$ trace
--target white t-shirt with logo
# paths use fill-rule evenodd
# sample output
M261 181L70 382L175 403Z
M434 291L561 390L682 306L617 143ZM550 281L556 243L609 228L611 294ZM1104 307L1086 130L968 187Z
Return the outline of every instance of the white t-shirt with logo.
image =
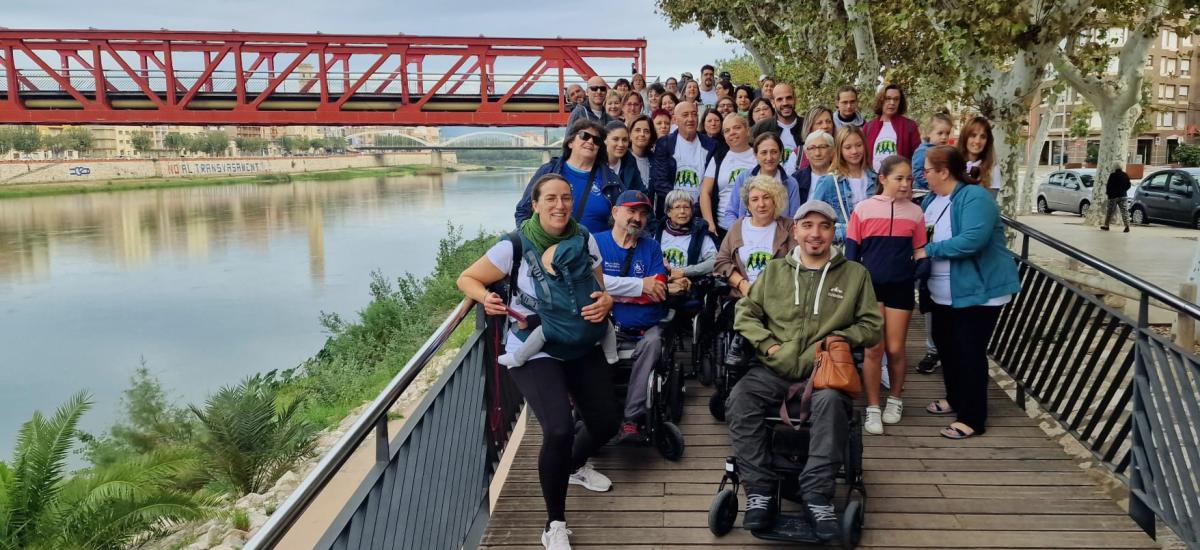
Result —
M989 187L992 189L997 190L1001 189L1002 183L1000 169L998 163L992 167L990 177ZM982 160L978 160L974 161L968 161L966 164L968 171L974 168L980 167L982 163ZM980 176L982 180L982 173Z
M738 250L739 257L746 268L745 276L753 284L759 274L765 269L766 265L773 257L773 248L776 229L776 222L773 221L765 227L756 227L752 225L750 217L748 216L742 219L742 230L743 244Z
M721 218L716 214L725 212L731 198L733 184L741 173L747 170L751 170L758 164L752 148L739 153L732 151L728 152L721 163L719 172L715 170L716 158L712 159L705 168L704 178L713 177L718 188L719 200L715 206L714 217Z
M781 131L779 136L784 145L784 149L781 153L781 160L780 164L789 175L794 173L798 162L799 153L798 146L792 134L791 129L795 127L800 118L796 118L791 124L785 124L777 119L776 122L780 127Z
M867 179L864 173L864 176L860 178L846 178L851 191L851 199L853 203L852 205L847 205L847 208L853 209L853 207L867 198Z
M951 219L952 215L951 211L952 203L949 196L936 195L925 212L925 223L927 227L933 226L933 233L930 242L939 242L954 237ZM952 305L951 276L950 278L951 260L943 258L932 258L931 263L931 273L928 284L932 301L940 305L948 306ZM1001 306L1011 301L1012 295L1005 295L988 300L983 306Z
M681 269L687 267L687 255L693 237L691 233L677 236L665 230L662 234L660 243L664 259L671 268ZM702 244L699 257L703 258L711 254L715 255L717 249L711 239L705 238Z
M889 157L897 154L897 133L891 121L884 121L874 144L872 154L872 158L873 168L876 173L880 172L882 162Z
M704 171L705 163L708 152L702 145L698 135L690 142L680 137L676 141L673 158L676 162L676 171L674 189L679 190L685 190L691 193L693 201L698 201L700 189L701 175Z
M716 104L718 100L716 92L716 86L714 83L713 89L706 91L701 88L699 98L701 103L705 104L707 106L711 106Z
M485 254L489 261L507 277L511 270L513 259L513 249L512 242L505 238L490 248ZM518 289L530 296L536 296L536 291L529 270L529 263L523 258L518 269L516 280ZM589 254L592 258L592 269L602 266L601 253L595 239L589 233L587 245ZM524 343L515 336L515 322L510 329L505 342L505 353L515 353ZM522 305L515 294L508 307L519 313L527 316L536 313ZM551 357L546 353L539 352L530 358Z

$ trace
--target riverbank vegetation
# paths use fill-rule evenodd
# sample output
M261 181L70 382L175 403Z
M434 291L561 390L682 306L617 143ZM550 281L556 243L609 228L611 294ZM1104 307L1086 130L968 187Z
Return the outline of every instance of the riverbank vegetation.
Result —
M410 274L391 280L373 272L369 289L371 300L352 320L335 313L321 313L319 320L330 335L315 356L291 370L267 372L217 390L201 405L177 406L144 364L137 368L122 400L123 417L103 434L89 434L78 430L78 422L91 405L85 394L79 393L48 419L37 412L22 428L11 462L0 461L0 550L36 548L118 549L158 537L180 522L229 513L233 501L246 494L266 492L279 477L312 455L319 430L337 423L351 410L377 395L463 297L454 286L456 275L483 253L496 237L481 235L465 240L460 229L450 227L438 247L435 272L421 279ZM68 471L67 458L74 451L88 464L74 473Z
M0 186L0 199L53 195L187 187L245 184L261 184L288 183L298 181L333 181L359 177L393 177L417 175L431 175L457 171L452 167L440 168L427 165L405 165L374 168L355 168L286 174L282 173L236 176L152 178L114 180L83 183L51 183L6 185Z

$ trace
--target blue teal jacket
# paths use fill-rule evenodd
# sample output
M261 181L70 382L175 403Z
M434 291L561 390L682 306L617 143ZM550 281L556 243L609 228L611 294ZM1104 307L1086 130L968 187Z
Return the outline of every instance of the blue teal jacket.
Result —
M921 190L929 190L928 182L925 176L924 164L927 151L934 146L928 141L922 141L913 154L912 161L913 188Z
M853 201L850 185L845 176L839 176L836 181L831 173L820 178L808 197L813 200L820 200L832 206L837 216L835 231L835 244L839 245L845 242L846 229L849 219L857 203ZM877 180L877 174L868 167L864 172L867 179L866 195L870 196L876 194ZM845 212L842 211L841 204L844 204ZM839 202L839 193L842 197Z
M950 277L953 308L963 308L981 305L994 298L1015 294L1021 290L1016 264L1007 248L999 209L989 191L981 186L959 182L951 196L951 220L953 238L927 244L925 250L929 258L950 260ZM922 209L927 209L937 195L930 193L922 203Z

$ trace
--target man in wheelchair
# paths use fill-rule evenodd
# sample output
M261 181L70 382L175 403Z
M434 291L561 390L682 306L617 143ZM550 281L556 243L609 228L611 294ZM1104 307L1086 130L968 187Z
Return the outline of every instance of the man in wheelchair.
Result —
M743 523L745 530L766 530L774 524L779 508L777 487L782 478L772 467L767 416L777 416L791 385L807 380L812 375L816 345L828 336L840 336L852 347L869 346L879 341L883 322L867 270L860 264L848 261L832 247L836 215L830 206L820 201L809 201L796 210L793 232L797 245L788 256L770 261L751 288L748 296L737 303L734 327L753 345L761 365L752 367L735 385L726 402L726 413L737 466L748 497ZM816 536L826 541L838 537L839 525L832 503L836 478L846 446L852 402L849 396L834 389L824 389L811 392L808 457L798 483L805 510Z
M620 435L620 442L641 442L645 440L641 430L647 410L647 385L650 374L662 356L662 330L658 323L664 318L663 302L666 297L666 271L660 246L644 230L653 208L649 200L641 191L629 190L622 193L612 209L613 227L611 231L596 234L595 239L601 253L606 288L615 301L612 312L619 341L636 341L624 412L624 421Z

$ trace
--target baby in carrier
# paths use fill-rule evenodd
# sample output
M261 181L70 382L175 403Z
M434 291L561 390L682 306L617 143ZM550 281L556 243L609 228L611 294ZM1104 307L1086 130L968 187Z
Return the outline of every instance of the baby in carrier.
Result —
M570 359L581 355L589 349L587 332L594 334L603 327L604 333L600 342L608 364L618 361L616 332L611 322L605 321L602 327L583 319L576 308L571 308L574 319L558 319L562 316L550 316L544 324L540 315L518 316L510 309L510 314L517 322L519 333L529 331L518 351L501 355L497 362L508 367L521 366L537 353L544 351L562 359ZM526 257L531 260L530 274L539 295L535 300L544 304L557 299L560 310L566 300L580 306L592 303L591 293L601 289L591 271L586 249L575 246L563 246L559 255L560 246L569 244L565 242L549 246L539 258L526 247ZM587 266L586 270L570 269L574 266ZM522 301L530 298L522 292ZM584 258L575 258L581 252Z

